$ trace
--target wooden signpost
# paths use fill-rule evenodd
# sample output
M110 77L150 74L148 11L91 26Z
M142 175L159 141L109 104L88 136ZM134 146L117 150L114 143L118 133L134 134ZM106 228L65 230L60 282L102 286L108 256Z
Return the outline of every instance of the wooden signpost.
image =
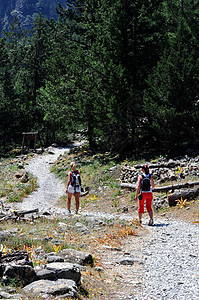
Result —
M31 148L35 150L36 144L36 140L38 132L23 132L22 134L23 136L22 147L22 151L23 153L24 148L27 144L28 141L29 144L29 148Z

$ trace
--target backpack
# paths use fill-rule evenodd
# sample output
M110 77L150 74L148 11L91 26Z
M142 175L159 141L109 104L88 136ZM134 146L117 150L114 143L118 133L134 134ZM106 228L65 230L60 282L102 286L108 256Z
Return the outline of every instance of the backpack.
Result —
M81 186L81 179L80 174L78 170L74 171L72 171L71 184L71 186L75 187L76 186Z
M151 174L147 174L146 176L146 174L142 174L142 180L143 178L142 183L142 191L149 192L151 187L151 179L150 181L151 177Z

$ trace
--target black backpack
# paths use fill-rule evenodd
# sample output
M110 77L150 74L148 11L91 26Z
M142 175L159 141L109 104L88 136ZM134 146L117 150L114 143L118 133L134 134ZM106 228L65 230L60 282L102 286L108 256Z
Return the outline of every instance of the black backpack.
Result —
M72 171L71 186L75 187L76 186L81 186L81 179L80 174L78 170L74 171Z
M151 185L151 179L150 181L151 177L151 174L147 174L146 176L146 174L142 174L142 180L143 178L142 182L142 186L141 187L142 191L146 191L144 192L150 191Z

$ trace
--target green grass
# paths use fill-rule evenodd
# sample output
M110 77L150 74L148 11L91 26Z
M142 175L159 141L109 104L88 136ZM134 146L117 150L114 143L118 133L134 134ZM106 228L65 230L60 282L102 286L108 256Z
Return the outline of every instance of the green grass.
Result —
M16 159L7 159L5 160L1 160L0 165L0 198L4 198L9 202L21 202L23 198L30 194L32 191L36 190L37 186L38 186L37 183L36 178L34 178L30 173L28 182L24 183L21 183L20 180L15 177L15 174L20 171L18 168L18 160Z

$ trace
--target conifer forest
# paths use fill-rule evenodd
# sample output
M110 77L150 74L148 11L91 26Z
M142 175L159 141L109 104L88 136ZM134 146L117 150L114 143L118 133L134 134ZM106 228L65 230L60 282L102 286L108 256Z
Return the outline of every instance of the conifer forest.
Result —
M138 153L179 154L191 149L197 149L199 142L198 128L199 120L199 2L195 0L155 0L151 1L135 0L76 0L69 1L25 0L1 0L0 5L1 30L0 39L0 152L1 156L22 144L22 132L38 132L38 146L46 146L53 142L64 144L78 134L87 138L90 148L94 151L110 151L125 156L134 155Z

